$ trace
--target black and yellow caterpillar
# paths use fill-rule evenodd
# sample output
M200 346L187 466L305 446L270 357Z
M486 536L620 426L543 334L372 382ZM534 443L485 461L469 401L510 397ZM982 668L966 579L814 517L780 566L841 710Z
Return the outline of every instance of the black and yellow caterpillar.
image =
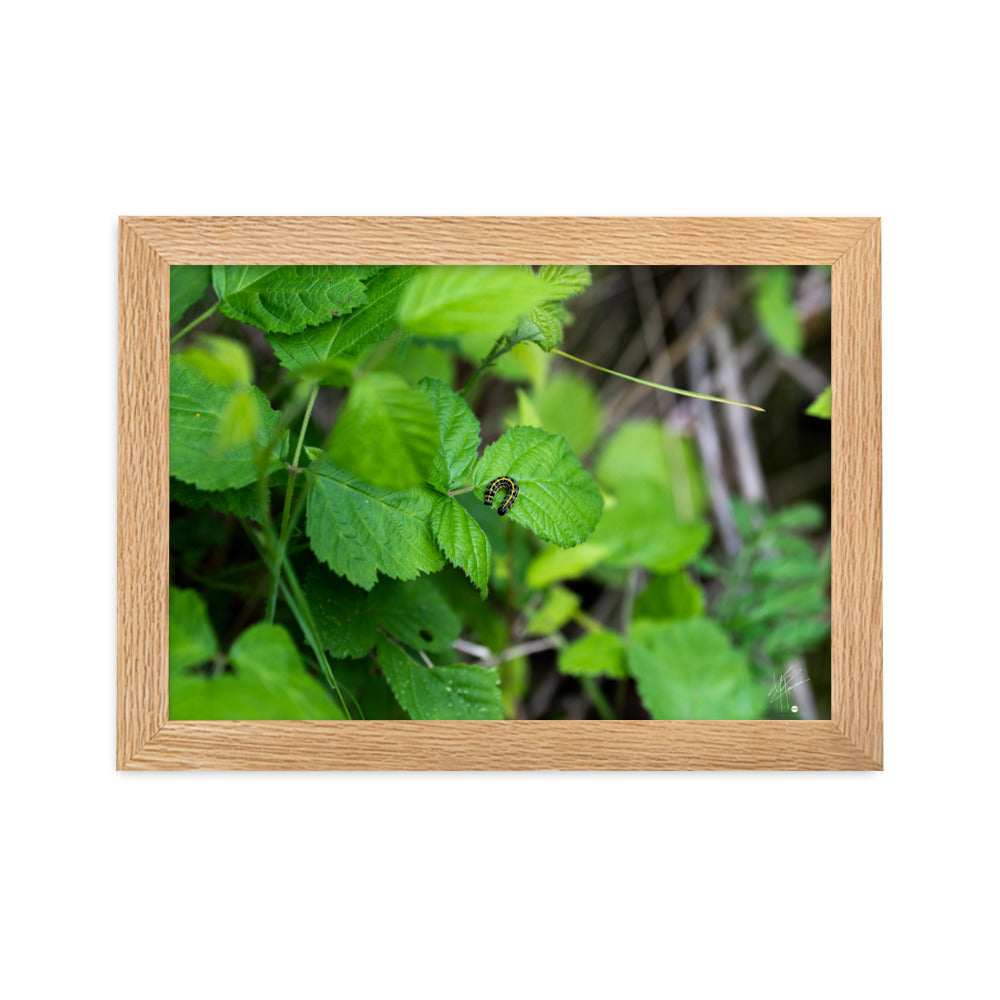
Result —
M506 490L506 496L497 509L498 516L503 516L510 510L517 498L519 491L518 482L509 476L501 476L494 479L487 485L484 495L484 503L491 508L498 491L502 488Z

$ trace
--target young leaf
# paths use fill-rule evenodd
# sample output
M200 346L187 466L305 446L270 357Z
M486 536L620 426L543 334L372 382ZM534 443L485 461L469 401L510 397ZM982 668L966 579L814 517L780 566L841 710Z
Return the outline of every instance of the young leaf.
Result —
M767 338L780 350L789 354L801 354L805 340L804 329L793 299L792 288L793 275L789 268L781 266L761 267L756 273L756 286L754 294L754 305L758 319Z
M535 307L519 319L515 340L517 343L524 342L537 343L546 352L562 342L564 324L570 319L569 313L557 302L545 302Z
M412 279L403 294L399 307L399 321L410 332L427 336L465 334L480 334L496 336L511 331L517 326L518 318L552 297L548 285L533 273L514 266L431 266L422 268Z
M213 284L225 315L266 332L294 333L353 311L366 302L364 279L376 272L378 267L353 265L341 266L239 266L217 265L213 269Z
M655 719L753 719L759 717L764 708L764 694L753 679L746 656L733 648L724 632L713 622L705 618L691 618L680 621L664 622L641 620L633 624L626 647L627 668L637 682L639 693L646 708Z
M229 658L236 673L224 673L217 676L170 674L170 716L171 720L186 719L344 719L343 714L326 688L307 673L291 637L283 627L260 623L244 631L230 649Z
M481 500L486 485L497 476L512 476L520 486L518 499L506 516L528 528L541 538L563 547L573 546L587 538L595 528L604 504L595 482L573 454L564 438L536 428L513 427L486 449L475 470L477 485L476 494Z
M218 653L218 641L208 616L207 604L196 590L169 587L169 667L172 675L209 661Z
M365 292L366 302L348 315L291 335L271 336L267 337L281 364L293 372L319 370L337 358L353 358L361 351L385 340L397 329L398 323L396 315L400 298L409 280L419 269L414 266L387 267L367 282Z
M423 378L419 385L430 401L436 424L438 445L427 481L443 492L459 485L470 473L477 459L480 440L480 428L478 420L464 399L443 383L435 379Z
M806 410L806 414L825 419L830 420L832 416L831 387L828 385L810 405Z
M539 270L539 277L548 285L550 292L550 298L561 300L577 295L589 286L591 282L591 276L589 266L585 265L544 265Z
M386 632L414 649L448 650L461 632L461 623L432 581L424 577L411 581L381 580L369 592L354 586L322 569L307 577L305 590L316 619L319 634L326 650L335 658L361 657L374 647L380 632Z
M491 566L491 547L488 539L482 529L465 509L453 497L439 496L435 501L431 514L430 524L436 540L445 556L452 565L462 570L479 590L482 597L486 599Z
M625 659L625 642L619 634L609 631L603 631L590 634L558 650L558 669L563 673L575 676L606 676L618 679L622 679L628 676Z
M398 579L412 579L423 573L434 573L443 566L443 558L430 531L429 519L437 494L423 487L395 491L362 481L326 460L314 473L314 482L308 497L306 530L314 553L334 571L364 589L371 589L379 573Z
M239 390L218 385L203 374L182 355L173 355L170 360L170 474L203 490L219 490L243 487L256 480L260 474L268 474L281 468L288 446L287 431L275 441L280 416L270 406L264 394L255 387ZM233 401L237 394L246 395L254 428L249 437L237 444L232 443L233 419L240 416L239 407L234 407Z
M463 720L482 719L502 719L503 711L497 668L485 669L475 666L429 666L415 659L385 636L379 636L377 646L377 660L396 698L412 719L422 720L437 719Z
M203 297L211 282L211 268L207 265L171 265L170 270L170 325L175 324L182 318L186 311Z
M560 373L551 378L542 388L533 394L533 401L541 422L540 426L553 433L562 434L576 455L584 455L596 442L602 426L602 412L596 393L589 381L568 373Z
M433 409L426 395L418 389L407 384L400 376L385 372L374 372L358 379L352 387L346 403L336 423L328 448L333 463L376 486L398 489L421 485L425 480L438 448L437 427Z

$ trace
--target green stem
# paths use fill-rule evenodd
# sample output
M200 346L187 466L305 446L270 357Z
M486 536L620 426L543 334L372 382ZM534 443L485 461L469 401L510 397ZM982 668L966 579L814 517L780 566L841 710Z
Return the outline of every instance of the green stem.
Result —
M765 412L763 408L751 404L675 388L652 382L611 370L553 348L551 352L573 361L611 375L653 388L693 398L739 406L761 412Z
M274 569L268 601L266 620L268 624L273 624L275 614L280 575L290 532L290 519L295 480L298 473L298 464L303 445L305 434L320 387L316 385L313 389L307 404L291 466L289 470Z
M215 312L219 307L222 301L217 301L207 310L187 325L175 335L171 339L170 343L173 344L191 330Z
M483 372L489 367L500 357L511 349L515 345L509 341L509 335L505 334L499 337L490 353L471 376L459 394L464 398Z
M580 680L582 686L601 717L605 720L615 720L616 716L600 689L596 681L590 677L581 677Z

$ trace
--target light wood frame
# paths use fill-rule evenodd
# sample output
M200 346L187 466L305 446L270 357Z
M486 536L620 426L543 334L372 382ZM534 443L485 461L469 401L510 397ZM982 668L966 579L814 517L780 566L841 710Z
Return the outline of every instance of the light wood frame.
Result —
M120 219L118 479L117 768L131 770L206 768L223 769L448 770L593 769L783 769L880 770L882 766L881 350L880 221L872 218L236 218L128 217ZM169 265L174 264L488 263L688 264L832 264L832 719L828 721L348 721L168 721Z

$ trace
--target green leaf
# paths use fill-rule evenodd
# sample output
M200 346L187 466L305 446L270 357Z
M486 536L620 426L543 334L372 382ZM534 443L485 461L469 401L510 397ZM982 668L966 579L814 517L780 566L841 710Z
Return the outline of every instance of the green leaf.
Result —
M664 620L676 620L702 616L705 608L704 594L701 588L691 581L685 572L677 572L666 575L652 577L645 588L636 598L633 614L634 619L642 618Z
M654 421L629 421L622 424L603 449L596 464L595 475L608 490L618 493L622 482L640 479L648 480L659 488L661 504L680 520L692 520L701 515L707 507L707 494L695 445L687 438L670 432Z
M526 342L537 343L543 350L548 351L562 342L563 334L563 326L571 317L561 304L554 302L545 302L535 307L519 319L515 339L515 343Z
M365 290L367 301L348 315L296 333L268 337L278 359L285 368L297 373L321 371L337 359L354 358L362 351L384 341L394 333L398 326L397 313L400 297L410 279L420 268L413 266L387 267L368 281Z
M476 495L482 500L486 485L497 476L512 476L520 486L518 499L506 516L527 528L543 539L564 547L575 545L587 538L594 529L600 516L603 502L595 482L573 454L564 438L536 428L513 427L486 449L475 470L477 484Z
M627 643L626 654L628 669L637 682L639 695L654 719L757 719L764 710L764 693L752 678L747 657L732 647L725 633L713 622L704 618L690 618L675 622L637 621L633 626Z
M381 580L369 591L355 587L329 572L320 570L307 576L305 590L324 648L335 658L361 657L375 647L378 636L383 630L414 649L449 650L461 632L461 623L432 581L425 577L410 581Z
M287 432L277 436L279 415L272 410L264 394L256 387L240 390L220 386L208 378L181 355L173 355L170 362L170 475L205 490L220 490L247 486L262 474L267 475L281 468L288 446ZM239 394L243 394L249 403L254 432L237 444L232 444L234 419L246 419L247 409L240 410L232 401Z
M607 504L590 541L608 548L607 565L625 568L638 565L659 573L673 573L693 560L708 543L711 537L711 528L703 522L684 522L674 518L659 486L645 479L623 480L618 484L615 502Z
M551 635L555 633L574 617L580 606L580 596L565 588L556 586L550 589L546 594L541 606L531 613L525 626L525 633L536 635Z
M827 386L820 394L810 405L806 410L806 414L825 419L829 421L832 417L831 386Z
M267 499L270 494L270 484L265 485L265 502L263 507L260 502L258 488L256 483L237 489L229 489L216 491L202 490L171 476L170 483L170 500L197 511L207 506L222 513L233 513L241 517L246 517L261 525L268 512Z
M170 719L341 719L346 718L322 683L307 673L291 637L283 627L260 623L243 632L230 649L229 659L235 670L214 676L170 674Z
M436 425L436 453L431 466L427 481L443 492L459 486L471 472L477 459L480 442L480 426L478 420L465 401L448 386L436 379L424 378L419 385L430 401Z
M489 540L483 530L465 509L452 497L438 496L431 512L431 527L437 542L445 556L451 564L465 573L485 600L487 596L492 557Z
M602 414L597 395L589 381L568 373L561 373L556 375L534 394L533 401L543 428L552 433L562 434L577 455L584 455L595 443L601 430Z
M199 338L199 346L185 351L183 355L185 360L216 384L226 387L242 387L250 384L253 379L253 365L249 351L243 344L231 338L202 334Z
M535 275L515 266L449 266L423 267L412 279L403 294L399 308L399 321L410 332L429 336L452 335L465 333L497 336L512 330L517 326L518 318L551 297L549 286Z
M170 324L173 325L179 321L191 306L201 300L210 284L212 271L208 265L170 265Z
M800 354L804 346L805 338L804 329L794 302L792 291L793 275L789 268L781 266L770 266L757 269L755 275L754 307L761 326L769 341L781 351L791 354Z
M185 590L169 587L169 666L171 673L180 672L212 660L218 651L218 642L208 615L207 605L201 595L193 589Z
M443 566L443 559L428 525L431 512L438 495L429 489L421 487L395 491L367 483L327 461L314 471L314 483L308 496L306 528L314 553L334 571L364 589L372 589L378 573L398 579L412 579L423 573L434 573Z
M503 713L498 670L472 666L429 666L416 660L386 637L380 635L377 646L378 662L398 702L414 720L442 719L461 720L484 719L502 719Z
M335 426L327 449L333 463L374 485L395 489L417 486L424 482L438 449L437 427L433 409L426 395L418 389L408 385L398 374L375 372L357 379Z
M331 321L331 317L346 315L367 302L364 281L379 268L368 266L269 266L238 266L216 265L213 269L213 283L224 314L266 332L296 333L308 327Z
M603 631L590 634L558 650L558 667L562 673L576 676L589 677L602 675L618 679L622 679L628 676L625 657L625 642L619 634L609 631Z
M591 284L591 276L589 266L585 265L547 265L541 267L539 271L539 277L549 286L551 298L561 300L579 294Z
M569 548L546 548L534 558L528 568L526 580L530 587L539 589L557 581L578 578L601 563L612 551L612 546L587 541Z

